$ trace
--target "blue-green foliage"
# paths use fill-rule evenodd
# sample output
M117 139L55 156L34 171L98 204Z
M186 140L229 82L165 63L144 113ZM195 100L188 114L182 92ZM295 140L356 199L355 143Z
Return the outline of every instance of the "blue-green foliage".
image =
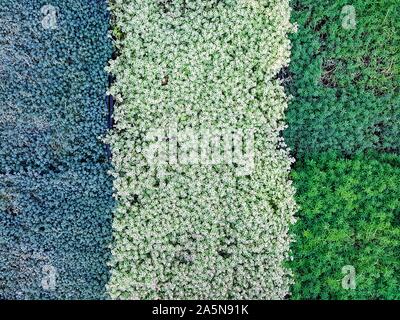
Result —
M108 244L111 236L112 184L107 174L110 165L107 159L104 146L98 138L107 130L106 108L104 98L107 86L107 75L104 69L112 49L107 37L108 17L105 0L55 0L49 1L31 0L17 1L3 0L0 9L2 28L0 40L0 95L2 99L0 116L0 298L18 299L31 298L62 298L88 299L106 297L104 288L107 278ZM52 5L57 10L56 29L45 29L42 23L46 13L40 12L44 5ZM49 266L56 269L56 284L54 290L43 288L42 281L46 281L46 270Z
M288 91L293 97L287 113L288 128L285 132L285 138L297 160L331 150L337 151L346 155L352 155L360 151L373 149L380 151L398 152L400 148L400 96L399 92L400 74L400 53L399 49L400 37L400 8L397 0L358 0L350 2L346 0L327 1L323 0L291 0L293 9L292 20L298 24L298 33L291 36L293 45L288 78L292 80L288 86ZM350 21L354 18L354 24Z

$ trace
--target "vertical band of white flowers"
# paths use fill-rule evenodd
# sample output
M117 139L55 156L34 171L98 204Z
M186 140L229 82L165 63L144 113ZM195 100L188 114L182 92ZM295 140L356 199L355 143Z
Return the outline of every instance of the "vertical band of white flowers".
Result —
M111 146L113 157L114 194L117 204L114 216L111 276L107 289L111 297L117 299L282 299L288 294L291 281L290 271L283 266L289 255L290 236L288 229L293 222L296 205L289 173L293 161L281 136L284 126L284 114L288 100L277 75L281 68L288 65L290 54L288 35L295 28L289 23L290 9L288 0L195 0L191 1L137 0L113 0L109 6L113 15L115 44L118 57L110 63L108 71L117 77L110 91L117 99L114 115L115 126L106 139Z

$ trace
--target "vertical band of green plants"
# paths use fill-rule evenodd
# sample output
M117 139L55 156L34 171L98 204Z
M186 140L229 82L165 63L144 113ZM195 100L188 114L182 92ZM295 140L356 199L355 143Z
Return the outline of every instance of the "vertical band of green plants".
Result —
M298 33L291 36L292 44L291 64L287 72L287 91L292 97L287 114L288 129L283 133L297 162L292 175L297 192L296 197L299 207L298 222L292 229L295 239L292 247L293 259L290 265L295 277L291 297L298 299L400 299L400 226L399 177L400 73L400 9L397 0L373 1L369 0L341 1L291 0L293 10L292 19L298 23ZM354 278L349 282L348 275Z

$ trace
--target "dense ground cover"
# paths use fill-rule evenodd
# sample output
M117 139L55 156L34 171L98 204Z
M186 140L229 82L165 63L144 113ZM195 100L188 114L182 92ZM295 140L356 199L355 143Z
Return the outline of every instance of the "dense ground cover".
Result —
M350 161L331 154L325 154L306 162L292 173L298 194L297 199L300 209L297 222L293 229L294 233L298 235L293 246L294 258L291 265L295 275L295 284L293 288L293 297L297 299L400 299L400 213L400 191L398 185L400 178L400 157L392 155L373 155L357 156ZM345 290L342 286L342 280L347 273L341 271L344 266L353 266L355 273L355 290Z
M400 299L400 261L399 163L399 39L399 7L396 0L347 2L343 0L330 1L292 0L292 21L298 23L298 33L292 35L292 63L287 68L291 48L287 34L291 32L289 0L174 0L111 0L117 59L107 69L117 78L111 90L117 99L115 128L105 140L112 145L114 187L107 171L112 167L101 139L107 126L104 98L108 80L104 68L112 50L107 36L108 20L107 0L41 0L19 1L3 0L0 9L0 93L3 103L0 114L0 299L72 299L104 298L281 299L292 293L293 299ZM295 167L282 139L287 100L280 78L292 97L286 115L289 126L283 134L297 160ZM114 212L112 258L110 253L113 192L118 204ZM291 176L297 189L298 223L292 226L296 206ZM342 283L350 269L354 274L353 289ZM296 241L291 245L293 260L287 264L292 233Z
M281 67L288 63L289 45L287 34L291 30L288 1L183 1L117 0L112 3L119 56L111 65L110 70L116 77L116 82L111 91L118 99L114 115L116 126L109 140L112 146L117 206L113 223L114 239L111 279L107 287L112 298L253 299L280 299L287 296L290 282L289 271L281 265L287 259L290 240L288 229L294 214L293 188L288 178L291 161L280 136L283 115L287 102L282 86L274 78ZM244 144L253 148L254 160L250 157L211 165L195 161L198 149L196 143L179 140L184 130L192 130L208 145L223 133L254 132ZM148 150L155 144L170 143L178 140L178 148L185 146L185 151L178 150L176 158L165 162L149 163ZM172 130L157 138L147 136L155 129L165 130L175 126ZM211 130L211 137L205 137L203 130ZM186 162L188 153L192 155L191 161Z
M347 1L341 0L334 1L292 0L290 4L293 8L292 21L298 23L298 33L292 36L293 45L291 63L287 74L289 78L288 91L293 97L287 113L287 120L289 127L285 132L285 138L297 159L330 150L334 150L350 156L359 151L374 149L381 151L399 152L399 138L400 132L400 97L399 93L400 73L400 33L400 11L397 0L371 1L358 0L351 3L354 10L348 7Z
M107 173L109 165L103 145L98 138L107 129L106 110L104 100L107 83L107 75L104 68L111 53L111 43L107 40L108 20L106 1L84 0L56 0L47 5L47 1L16 1L3 0L0 9L1 28L0 47L0 95L2 99L0 116L0 298L16 299L37 298L104 298L108 272L106 262L108 255L107 246L111 239L112 182Z
M288 129L284 132L285 139L298 161L292 174L297 192L296 199L300 207L298 223L292 230L296 240L292 247L294 259L291 265L295 275L295 284L292 288L293 298L298 299L398 299L400 279L399 272L400 214L398 181L399 177L399 126L400 122L399 67L400 58L399 45L399 9L397 1L353 1L350 7L346 1L320 1L294 0L290 2L294 10L292 19L298 23L298 33L292 35L293 44L291 65L284 74L288 90L293 97L287 113ZM354 271L354 287L350 288L341 283L350 269ZM388 153L379 156L370 154L371 150Z

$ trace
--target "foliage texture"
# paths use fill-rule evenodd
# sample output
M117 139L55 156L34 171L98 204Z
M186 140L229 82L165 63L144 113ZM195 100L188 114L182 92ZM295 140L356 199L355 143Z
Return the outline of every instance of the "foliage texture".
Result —
M284 125L282 121L287 100L279 82L273 79L281 67L288 64L290 44L286 34L292 30L288 1L195 0L191 1L115 0L112 5L119 57L111 62L110 69L117 80L111 91L118 99L114 117L117 124L109 139L112 146L117 206L113 223L114 240L111 278L107 288L111 297L119 299L141 298L188 299L281 299L289 293L290 273L282 264L288 257L290 238L288 232L295 211L294 192L288 177L291 161L280 134ZM179 130L208 128L234 130L254 130L255 168L251 175L237 176L234 164L204 165L172 165L166 167L163 177L159 177L156 170L149 170L143 151L150 145L144 136L154 128L164 128L175 121Z
M299 218L292 231L297 235L292 247L294 258L291 264L295 277L295 284L292 290L294 299L400 299L400 275L400 192L398 185L400 178L400 157L392 155L371 155L357 156L352 160L341 159L332 154L324 154L319 157L305 162L302 166L297 168L292 174L298 193L296 200L301 208L298 215ZM354 266L356 274L356 290L345 290L342 286L342 268L347 265Z
M293 13L292 18L298 25L298 33L292 36L293 44L291 64L285 75L288 82L289 93L293 96L287 114L287 120L289 127L285 132L285 138L297 159L332 150L348 155L361 151L372 149L381 151L398 152L400 148L399 140L400 130L400 97L399 93L400 73L399 67L400 63L400 14L397 0L374 1L370 0L357 0L350 3L354 9L354 16L344 0L329 1L321 0L292 0ZM354 24L349 20L354 18Z
M40 0L16 1L2 0L0 8L1 29L0 46L0 93L3 103L0 116L0 298L13 299L89 299L105 297L105 286L108 276L106 261L109 255L108 244L111 238L112 184L107 172L109 166L104 147L98 137L105 133L107 125L104 100L107 84L107 75L104 68L111 53L111 43L107 40L108 20L106 1L90 0L55 0L50 2L56 11L56 29L42 23L48 12L41 9L49 2ZM50 266L56 272L55 287L43 286Z

